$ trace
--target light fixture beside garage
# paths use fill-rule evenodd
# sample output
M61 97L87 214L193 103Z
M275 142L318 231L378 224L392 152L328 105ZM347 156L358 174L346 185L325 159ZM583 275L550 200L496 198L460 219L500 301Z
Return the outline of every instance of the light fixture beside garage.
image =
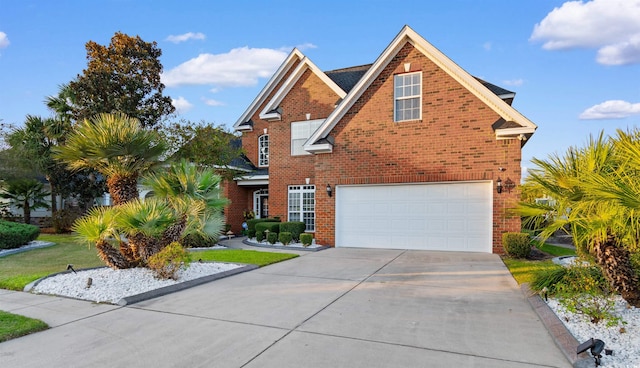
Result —
M333 192L332 188L330 184L327 184L326 191L328 196L331 197Z
M504 184L502 180L499 176L496 182L496 191L499 195L500 194L506 189L509 194L513 188L514 189L516 184L509 178L507 178L504 182Z

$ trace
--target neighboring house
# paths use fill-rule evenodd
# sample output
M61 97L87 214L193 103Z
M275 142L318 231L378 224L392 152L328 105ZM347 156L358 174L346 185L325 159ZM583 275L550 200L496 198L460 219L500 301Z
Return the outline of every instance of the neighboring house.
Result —
M331 246L490 252L502 253L502 232L520 232L520 217L506 216L505 211L518 200L521 171L521 148L534 132L537 126L511 107L514 93L471 76L406 25L373 64L324 72L295 48L233 127L242 134L242 143L248 162L236 166L247 172L224 185L225 194L231 201L225 213L233 231L239 233L244 211L253 210L257 217L279 217L284 221L304 221L318 243Z

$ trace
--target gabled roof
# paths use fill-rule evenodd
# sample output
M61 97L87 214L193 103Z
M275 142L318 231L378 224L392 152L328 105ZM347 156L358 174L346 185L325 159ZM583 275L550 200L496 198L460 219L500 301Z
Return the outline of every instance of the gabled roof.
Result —
M266 120L277 119L278 121L281 117L281 112L277 110L280 104L296 83L308 69L313 73L338 95L341 99L345 97L347 93L337 84L316 66L310 59L305 56L281 86L279 90L275 93L270 101L264 107L260 114L260 118Z
M331 131L353 105L358 100L371 84L399 51L408 42L497 113L507 122L515 122L518 127L512 128L496 129L496 139L528 137L536 130L536 125L517 111L503 100L480 81L469 74L408 26L404 26L400 32L371 66L332 113L328 117L323 125L319 127L304 145L305 150L312 153L327 153L332 151L332 144L326 139Z
M250 105L240 117L233 127L235 131L249 130L249 131L253 129L253 122L249 122L252 116L273 91L277 85L291 68L299 61L306 57L296 48L294 48L270 79Z

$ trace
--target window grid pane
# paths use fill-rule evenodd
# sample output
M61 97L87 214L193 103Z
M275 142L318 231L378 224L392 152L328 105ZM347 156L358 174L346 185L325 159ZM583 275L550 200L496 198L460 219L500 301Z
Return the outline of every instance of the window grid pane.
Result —
M394 76L395 100L395 121L418 120L421 118L421 72L413 73Z
M268 135L264 135L259 137L259 148L258 146L259 153L258 166L268 166L269 164L269 137Z
M288 206L288 221L301 221L305 223L306 231L315 231L315 185L305 185L303 186L289 186L289 190L288 197L289 201Z

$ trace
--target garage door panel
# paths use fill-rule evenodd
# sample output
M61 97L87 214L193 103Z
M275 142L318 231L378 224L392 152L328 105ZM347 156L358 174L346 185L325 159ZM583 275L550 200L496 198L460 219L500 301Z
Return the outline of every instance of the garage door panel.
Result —
M444 183L401 185L343 186L336 187L336 246L406 249L418 249L491 252L492 224L492 195L490 182L469 182L465 183Z

